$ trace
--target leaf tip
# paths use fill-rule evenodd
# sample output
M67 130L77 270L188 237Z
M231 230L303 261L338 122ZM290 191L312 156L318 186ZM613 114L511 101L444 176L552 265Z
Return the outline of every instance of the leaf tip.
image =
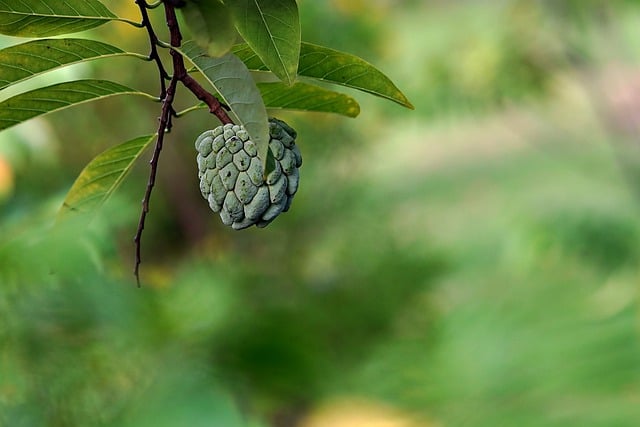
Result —
M411 110L415 110L415 107L405 96L403 106Z
M403 92L396 88L397 90L397 95L395 99L391 99L396 102L400 105L406 108L411 110L415 110L415 107Z
M351 118L355 118L358 117L361 111L361 109L360 104L356 101L354 99L354 104L349 110L347 116Z

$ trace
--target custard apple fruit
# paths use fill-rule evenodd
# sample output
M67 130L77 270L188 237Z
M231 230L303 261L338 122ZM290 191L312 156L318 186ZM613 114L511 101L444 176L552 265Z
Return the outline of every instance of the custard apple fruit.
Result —
M252 226L265 227L282 212L288 211L299 185L299 168L302 163L301 153L295 142L296 132L284 122L274 118L269 118L270 137L267 168L270 172L265 178L261 160L257 157L257 146L251 140L245 129L240 125L227 124L204 132L196 140L195 147L198 152L197 159L201 192L214 212L218 212L224 224L238 230Z

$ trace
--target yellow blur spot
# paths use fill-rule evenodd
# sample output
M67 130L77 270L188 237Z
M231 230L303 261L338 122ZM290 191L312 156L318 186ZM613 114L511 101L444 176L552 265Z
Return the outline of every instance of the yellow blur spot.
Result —
M120 41L138 37L146 30L122 23L115 23L108 26L108 31L106 35L113 43ZM118 16L127 18L137 22L141 21L140 12L138 7L135 2L131 1L112 6L109 8ZM155 11L151 11L151 15L153 15ZM160 11L162 9L156 9Z
M300 427L409 427L439 427L440 423L436 423L426 420L418 420L408 415L386 405L376 402L358 399L341 399L341 400L330 402L323 405L318 408L300 424Z
M0 203L4 202L13 194L15 181L13 168L9 162L5 158L0 156Z
M385 13L386 13L391 5L391 2L387 0L332 0L332 9L339 12L340 14L348 16L353 16L366 14L371 17L372 16L376 18L383 18Z

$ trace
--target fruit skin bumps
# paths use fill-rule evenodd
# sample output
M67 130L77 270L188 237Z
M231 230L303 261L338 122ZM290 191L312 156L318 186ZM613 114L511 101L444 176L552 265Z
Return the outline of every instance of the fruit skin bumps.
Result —
M245 129L240 125L227 124L204 132L196 140L195 147L198 152L197 159L201 192L212 210L219 213L223 223L237 230L248 228L254 224L259 227L265 227L281 213L287 211L298 188L299 180L299 169L302 163L301 153L295 142L297 133L283 121L270 117L269 122L270 137L267 170L272 169L265 178L261 160L257 157L257 146L251 140Z

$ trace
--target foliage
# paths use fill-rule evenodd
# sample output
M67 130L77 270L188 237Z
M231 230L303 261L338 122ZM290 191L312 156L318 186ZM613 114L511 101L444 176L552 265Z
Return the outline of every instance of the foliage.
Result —
M267 107L333 112L353 117L360 111L356 101L346 95L334 93L305 83L296 84L299 59L303 62L300 74L315 79L343 84L394 100L412 109L411 104L386 76L367 63L353 56L324 48L305 45L306 49L301 53L300 28L297 3L293 0L227 2L190 0L184 6L186 21L195 37L195 42L187 42L180 49L179 33L172 29L172 49L192 62L196 70L204 75L223 102L228 106L239 124L243 125L259 148L259 157L265 162L268 148ZM20 37L38 37L69 34L115 21L134 23L118 17L97 0L89 2L77 0L50 8L40 0L29 0L16 5L0 4L0 33ZM119 55L140 58L145 57L96 40L66 38L53 40L41 39L7 47L1 51L3 89L47 71L72 64ZM142 93L109 81L74 81L38 89L6 99L1 105L0 130L17 124L36 116L115 94ZM286 85L256 85L249 69L270 71ZM121 179L131 167L119 168L119 161L113 161L112 171L107 167L102 173L120 174L114 185L107 189L107 197L116 190ZM74 185L68 198L94 198L91 186ZM237 31L246 43L230 52ZM164 5L169 17L173 12L173 1L166 1ZM152 48L167 47L151 36ZM140 0L144 20L150 6ZM160 100L171 105L171 101L167 101L164 82ZM267 103L263 102L260 89L266 91ZM153 31L150 22L145 20L142 25ZM111 155L109 151L102 154L102 162ZM275 87L282 97L273 97ZM161 80L169 77L161 70ZM89 179L81 174L78 181ZM230 22L226 26L219 22Z
M135 289L129 266L141 183L148 171L143 162L128 163L146 142L134 136L152 134L160 105L140 95L116 95L34 119L0 132L0 425L105 426L184 425L304 427L419 426L637 426L640 422L640 372L638 266L640 259L638 201L637 86L640 10L636 0L463 2L414 1L300 0L304 44L336 47L371 60L399 80L417 110L413 114L347 87L300 76L296 84L329 90L340 87L363 108L357 123L335 115L276 110L298 132L305 159L302 188L287 219L262 230L228 231L202 202L198 187L192 140L217 120L182 87L176 105L183 113L168 136L146 239L144 287ZM109 58L83 61L58 66L3 90L4 99L36 89L75 80L111 80L138 92L157 93L153 65L104 47L94 54ZM77 175L85 166L101 188L90 203L103 204L88 226L78 214L52 223ZM113 21L73 37L116 45L125 52L148 52L149 44L138 27ZM115 141L129 141L131 150L118 150L118 170L129 167L129 176L108 199L104 195L120 175L103 176L100 153L121 147ZM274 91L290 86L263 72L252 72L266 105L279 102ZM140 10L131 1L108 2L115 15L137 19ZM199 82L213 92L206 77L190 68ZM6 47L25 44L12 38L0 40ZM163 22L163 14L150 11L152 19Z

